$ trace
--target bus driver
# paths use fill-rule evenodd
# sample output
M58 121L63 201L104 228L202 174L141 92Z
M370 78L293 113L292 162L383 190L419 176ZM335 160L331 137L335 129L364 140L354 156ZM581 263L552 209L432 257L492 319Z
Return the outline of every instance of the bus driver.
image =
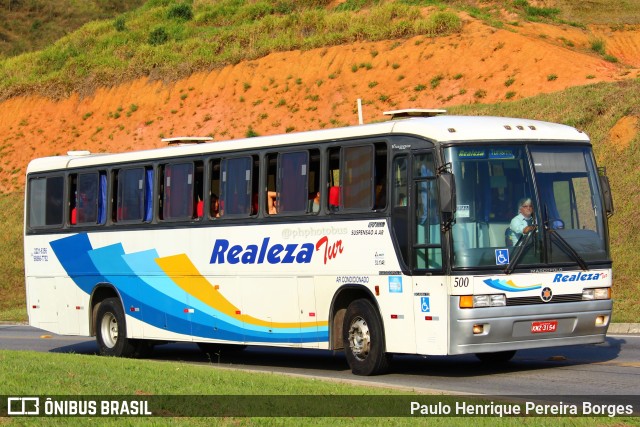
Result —
M510 238L514 246L516 244L523 234L527 234L535 229L533 214L533 207L531 198L522 198L518 204L518 214L511 220L510 227Z

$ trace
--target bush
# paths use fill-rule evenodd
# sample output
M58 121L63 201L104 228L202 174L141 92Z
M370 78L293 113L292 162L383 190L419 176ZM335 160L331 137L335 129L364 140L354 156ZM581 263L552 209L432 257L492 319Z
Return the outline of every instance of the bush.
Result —
M184 4L178 4L173 6L169 10L167 14L168 18L180 20L185 21L190 21L193 17L193 13L190 5Z
M161 45L167 42L169 37L165 29L160 27L153 30L150 34L148 39L148 43L153 46Z
M590 41L591 49L595 52L599 54L604 55L605 53L605 41L602 39L598 38Z
M117 30L115 31L121 32L125 30L125 21L124 17L121 16L116 18L114 24L114 28Z
M245 134L246 138L258 137L259 135L258 133L253 130L252 126L249 126Z

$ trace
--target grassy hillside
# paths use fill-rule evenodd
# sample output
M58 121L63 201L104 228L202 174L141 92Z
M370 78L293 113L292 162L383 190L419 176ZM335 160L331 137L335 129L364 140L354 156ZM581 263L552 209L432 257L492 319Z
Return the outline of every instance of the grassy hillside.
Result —
M144 0L84 0L80 1L70 0L1 0L0 5L0 58L18 55L23 53L42 49L56 40L75 31L84 24L93 20L112 18L122 13L140 6Z
M322 47L354 42L403 38L417 35L440 36L460 31L462 21L454 12L462 11L499 27L506 12L512 19L537 20L559 20L560 9L531 6L527 0L502 0L488 1L455 0L451 1L433 0L348 0L341 2L318 0L243 1L239 0L197 1L149 0L141 7L111 19L92 22L38 52L5 60L0 70L0 99L35 91L50 96L65 96L74 91L84 94L93 92L97 86L117 84L144 76L166 81L186 77L197 71L205 71L244 60L259 58L273 52Z

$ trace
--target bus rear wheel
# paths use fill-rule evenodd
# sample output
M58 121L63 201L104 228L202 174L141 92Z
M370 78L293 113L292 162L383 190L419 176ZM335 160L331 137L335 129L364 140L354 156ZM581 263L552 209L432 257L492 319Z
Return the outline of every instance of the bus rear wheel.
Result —
M105 356L128 357L140 357L149 353L151 347L146 341L134 340L128 339L126 335L126 322L124 312L121 304L119 298L107 298L102 302L98 308L97 315L96 339L100 354Z
M391 357L385 350L383 328L381 320L373 304L368 299L359 299L352 302L348 307L345 315L343 327L343 340L346 358L353 374L362 376L382 374L388 370Z

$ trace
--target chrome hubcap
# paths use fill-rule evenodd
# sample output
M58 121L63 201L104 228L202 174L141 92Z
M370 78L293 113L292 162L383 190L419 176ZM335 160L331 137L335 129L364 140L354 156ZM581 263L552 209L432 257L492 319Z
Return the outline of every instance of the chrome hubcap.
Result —
M358 360L365 360L369 353L371 344L370 334L368 326L365 320L361 317L356 317L352 322L348 333L349 346L353 354Z
M114 347L117 341L118 337L118 325L116 317L111 313L106 313L102 319L101 326L101 333L103 341L106 346L110 348Z

